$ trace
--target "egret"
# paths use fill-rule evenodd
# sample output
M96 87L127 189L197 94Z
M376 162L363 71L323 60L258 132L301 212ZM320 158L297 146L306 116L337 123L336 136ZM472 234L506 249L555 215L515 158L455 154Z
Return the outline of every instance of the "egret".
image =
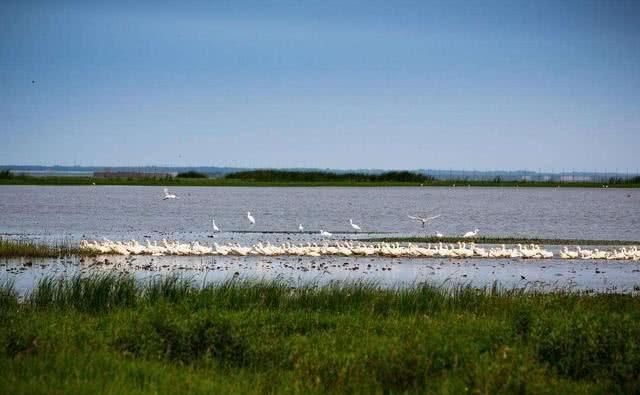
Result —
M304 228L302 224L299 224L298 229L301 233L302 232L304 231Z
M438 231L437 230L435 234L436 236L436 237L440 238L444 237L443 234Z
M165 196L164 196L163 200L172 199L177 199L177 196L175 194L169 193L169 192L167 188L164 188L164 192Z
M327 231L325 231L321 229L320 231L320 235L323 236L327 237L332 236L332 233L331 233Z
M350 224L353 229L357 231L360 231L361 230L360 226L357 226L359 225L353 223L352 219L350 219Z
M422 227L424 228L426 224L430 222L430 221L439 217L440 217L440 215L436 215L431 217L422 218L424 217L414 216L408 215L409 218L417 221L422 223Z
M216 224L215 221L216 220L212 218L212 223L213 231L216 232L220 232L220 230Z
M253 225L255 224L255 219L251 214L250 212L247 212L247 217L250 223Z
M471 231L464 234L463 237L464 238L472 238L476 236L480 230L476 229L475 230L471 232Z

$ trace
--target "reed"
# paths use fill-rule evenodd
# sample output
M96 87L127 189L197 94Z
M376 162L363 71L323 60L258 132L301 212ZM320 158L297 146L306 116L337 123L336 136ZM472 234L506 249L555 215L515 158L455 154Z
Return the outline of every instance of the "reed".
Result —
M0 238L0 257L23 257L46 258L53 258L77 255L94 255L90 251L82 250L68 242L62 242L52 245L42 243L38 243L34 241L21 239L19 240Z

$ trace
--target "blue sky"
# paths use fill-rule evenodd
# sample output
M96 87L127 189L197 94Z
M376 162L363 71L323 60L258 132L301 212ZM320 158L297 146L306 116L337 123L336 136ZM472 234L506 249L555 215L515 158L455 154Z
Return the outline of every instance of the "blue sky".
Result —
M275 2L249 1L118 2L4 1L0 5L0 164L165 165L208 165L254 167L413 168L588 170L638 169L640 140L640 1L368 1Z

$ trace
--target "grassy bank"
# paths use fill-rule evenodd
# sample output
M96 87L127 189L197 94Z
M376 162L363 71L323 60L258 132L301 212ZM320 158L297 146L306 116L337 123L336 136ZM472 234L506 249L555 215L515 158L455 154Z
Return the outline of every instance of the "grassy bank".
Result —
M530 244L571 246L580 245L635 245L640 246L640 241L618 240L601 240L579 239L558 239L536 238L500 237L478 237L474 238L452 237L444 237L440 238L433 236L427 236L423 237L383 237L366 239L363 241L374 242L399 242L404 243L408 242L415 243L442 243L473 242L480 244Z
M280 283L228 283L200 290L173 278L140 285L130 277L105 276L63 281L42 280L31 295L19 303L10 283L0 287L0 389L10 394L69 393L329 393L550 393L567 394L632 393L640 391L640 299L629 295L529 294L513 291L459 289L447 290L425 286L404 290L382 290L366 284L293 290Z
M76 246L73 246L69 243L61 243L57 245L49 245L27 240L13 240L0 238L0 257L6 258L17 257L50 258L54 258L75 255L91 255L91 253L85 250L82 250Z
M603 183L579 182L564 183L550 182L530 182L504 181L500 182L484 181L449 180L437 180L420 182L414 181L402 181L382 180L376 181L352 179L344 179L308 181L300 180L269 180L245 178L185 178L107 178L72 176L45 176L41 177L22 175L9 177L0 178L0 185L77 185L90 186L94 184L99 185L120 185L172 187L193 186L207 186L214 187L218 186L241 187L320 187L325 186L348 187L390 187L394 186L415 187L421 186L442 187L451 187L455 184L456 188L469 186L480 187L573 187L602 188ZM617 183L608 185L609 188L635 188L640 187L640 183Z

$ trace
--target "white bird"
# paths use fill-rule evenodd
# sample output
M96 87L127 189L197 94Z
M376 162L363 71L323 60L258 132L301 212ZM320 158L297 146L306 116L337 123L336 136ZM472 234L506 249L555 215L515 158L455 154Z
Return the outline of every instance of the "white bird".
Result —
M302 224L299 224L298 229L301 233L302 232L304 231L304 228Z
M215 232L219 232L220 230L216 224L215 221L216 220L212 218L212 223L213 231Z
M475 237L478 233L479 231L480 230L476 229L472 232L468 232L463 235L463 238L470 238Z
M164 192L165 196L164 196L163 200L172 199L177 199L177 196L174 194L169 193L168 189L166 188L164 188Z
M251 214L250 212L247 212L247 217L250 223L253 225L255 224L255 219Z
M327 231L325 231L321 229L320 231L320 235L323 236L327 237L332 236L332 233L331 233Z
M422 227L424 228L426 224L430 222L430 221L439 217L440 217L440 215L436 215L431 217L422 218L424 217L414 216L408 215L409 218L417 221L422 223Z
M353 229L357 231L360 231L361 230L360 226L357 226L359 225L353 223L352 219L350 219L350 224Z
M436 231L435 235L437 236L435 237L442 238L443 236L443 234L438 231Z

